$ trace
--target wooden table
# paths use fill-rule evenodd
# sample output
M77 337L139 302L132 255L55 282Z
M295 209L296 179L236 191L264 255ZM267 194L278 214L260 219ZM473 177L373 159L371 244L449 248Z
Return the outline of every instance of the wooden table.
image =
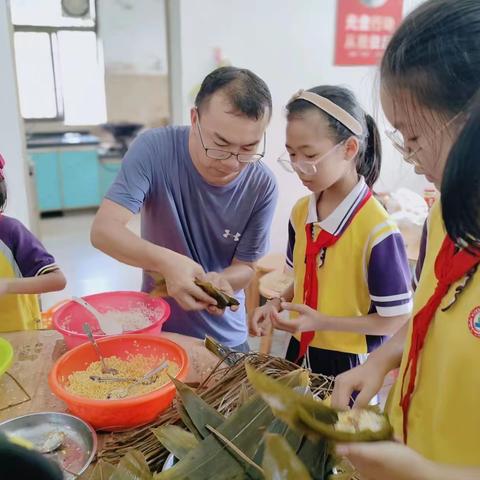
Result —
M26 402L14 407L4 408L25 399L25 395L8 375L0 376L0 421L35 412L47 411L66 412L66 405L51 393L48 384L48 375L54 363L66 350L62 336L57 331L47 330L35 330L0 334L14 346L14 360L8 372L14 376L31 397L31 401ZM204 379L217 363L217 358L204 347L202 340L177 334L165 332L162 336L177 343L185 349L190 361L190 371L185 382L197 382Z

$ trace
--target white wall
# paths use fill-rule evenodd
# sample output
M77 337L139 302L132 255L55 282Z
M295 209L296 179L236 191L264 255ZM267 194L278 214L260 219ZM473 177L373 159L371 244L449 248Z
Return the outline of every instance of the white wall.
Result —
M167 71L167 60L165 6L164 0L97 0L99 32L103 42L104 58L106 69L118 73L153 74L165 75Z
M29 227L35 227L31 223L30 210L28 200L27 187L25 141L23 126L21 119L17 94L16 77L14 63L13 38L8 1L0 1L0 55L1 63L0 86L0 152L6 160L6 175L9 198L6 213L17 218Z
M292 205L305 191L295 176L284 172L275 160L284 149L284 132L285 124L283 107L293 93L300 88L308 88L321 84L339 84L348 86L355 92L367 110L378 116L381 130L386 127L379 111L376 83L377 71L375 67L338 67L333 65L336 13L336 0L208 0L200 2L196 0L169 0L179 4L174 11L180 16L170 26L170 37L176 46L171 62L182 75L178 78L171 78L172 83L181 85L173 100L175 113L175 104L179 105L183 114L177 121L188 122L192 90L214 66L213 49L220 46L224 55L235 66L250 68L265 80L271 89L274 103L273 117L268 133L267 161L277 176L280 188L280 198L272 230L272 251L283 251L286 241L286 226ZM425 184L424 180L414 175L410 168L404 164L389 142L384 138L384 164L381 177L376 188L379 192L407 186L421 193ZM406 8L418 3L422 0L405 0Z

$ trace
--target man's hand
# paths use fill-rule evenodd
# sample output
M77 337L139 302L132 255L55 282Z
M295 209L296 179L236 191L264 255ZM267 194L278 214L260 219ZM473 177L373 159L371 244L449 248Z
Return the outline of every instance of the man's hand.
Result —
M202 267L191 259L185 256L172 251L164 265L160 273L164 277L168 295L176 300L179 305L186 311L197 311L206 309L211 306L215 306L217 302L194 283L196 279L200 279L204 277L205 273Z
M234 292L232 287L228 281L224 277L221 273L215 272L209 272L197 278L202 281L211 283L215 287L227 294L227 295L234 296ZM207 309L210 314L216 315L220 315L224 314L224 309L217 308L216 301L213 305L209 305ZM229 308L233 311L238 310L239 306L233 306Z

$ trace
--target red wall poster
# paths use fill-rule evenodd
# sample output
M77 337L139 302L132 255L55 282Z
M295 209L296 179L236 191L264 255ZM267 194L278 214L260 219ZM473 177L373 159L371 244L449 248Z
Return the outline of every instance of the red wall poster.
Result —
M337 11L336 45L335 58L335 65L377 65L390 38L402 20L403 0L338 0Z

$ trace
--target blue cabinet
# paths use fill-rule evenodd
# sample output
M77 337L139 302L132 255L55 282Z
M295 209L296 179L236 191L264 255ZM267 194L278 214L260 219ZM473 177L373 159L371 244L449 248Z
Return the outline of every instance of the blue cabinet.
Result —
M121 167L121 158L107 158L103 159L101 158L99 162L99 169L100 191L100 197L103 198L108 191L110 187L114 181Z
M78 151L59 151L58 155L62 180L63 200L63 208L68 209L82 208L98 206L100 202L98 157L96 151L88 151L80 150Z
M87 149L83 148L75 149L57 148L50 151L29 151L35 167L35 176L38 205L40 212L44 212L67 209L94 207L98 206L101 198L100 191L100 177L98 157L96 149Z
M46 152L32 153L31 156L35 169L36 189L38 205L40 211L50 211L62 209L63 204L62 199L61 184L57 158L57 152Z

